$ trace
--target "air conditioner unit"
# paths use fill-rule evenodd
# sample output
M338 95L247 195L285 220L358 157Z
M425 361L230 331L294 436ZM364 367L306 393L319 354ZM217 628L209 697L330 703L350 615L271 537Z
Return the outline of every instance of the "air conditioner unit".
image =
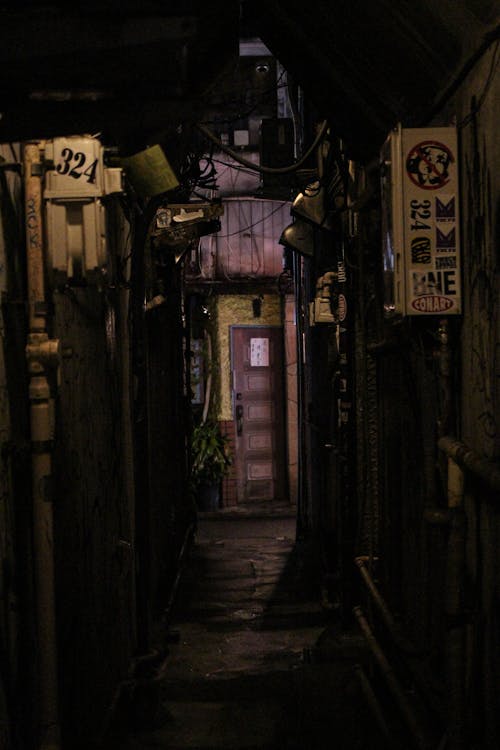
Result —
M105 210L102 200L104 196L122 192L122 169L104 167L103 146L97 139L86 136L71 136L53 139L45 144L45 160L54 166L46 172L44 195L46 212L48 260L56 281L71 280L75 283L99 282L106 262L106 223Z
M395 315L456 315L461 313L461 284L458 162L456 129L451 127L415 128L404 129L399 126L388 137L381 151L382 223L385 297L384 304L385 312L388 317Z

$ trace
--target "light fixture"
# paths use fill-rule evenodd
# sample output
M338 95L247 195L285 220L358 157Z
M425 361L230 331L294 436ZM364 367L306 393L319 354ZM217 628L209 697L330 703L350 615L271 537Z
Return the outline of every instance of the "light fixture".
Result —
M284 229L279 240L279 243L300 253L309 256L313 256L314 252L314 230L312 225L302 220L296 220Z
M252 304L253 314L254 318L258 318L261 317L262 305L263 299L264 299L263 295L259 295L259 297L257 297L252 300Z

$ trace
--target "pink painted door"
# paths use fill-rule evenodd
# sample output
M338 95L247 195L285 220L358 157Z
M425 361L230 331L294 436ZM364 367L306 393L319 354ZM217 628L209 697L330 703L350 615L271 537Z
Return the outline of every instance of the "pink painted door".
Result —
M233 409L236 431L235 461L237 477L237 503L249 503L285 498L285 460L283 384L283 333L281 327L255 326L231 326Z

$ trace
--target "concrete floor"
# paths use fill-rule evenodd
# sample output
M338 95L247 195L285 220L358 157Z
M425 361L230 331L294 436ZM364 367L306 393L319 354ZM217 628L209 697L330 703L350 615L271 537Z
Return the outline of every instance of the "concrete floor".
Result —
M270 512L259 510L201 514L197 535L184 575L172 626L179 634L179 641L172 646L154 720L148 728L136 729L119 738L116 745L122 750L144 750L154 748L173 750L309 750L372 748L379 747L366 710L357 692L353 669L361 647L356 639L341 642L336 657L325 662L316 658L328 628L328 615L319 604L319 597L308 589L307 573L295 546L295 517L290 509L271 508Z

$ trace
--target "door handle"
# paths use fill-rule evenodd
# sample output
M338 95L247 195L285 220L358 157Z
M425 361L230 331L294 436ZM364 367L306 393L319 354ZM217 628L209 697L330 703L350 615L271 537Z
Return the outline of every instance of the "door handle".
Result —
M243 406L239 404L239 405L236 406L236 409L237 435L241 435L243 431L243 415L244 413Z

